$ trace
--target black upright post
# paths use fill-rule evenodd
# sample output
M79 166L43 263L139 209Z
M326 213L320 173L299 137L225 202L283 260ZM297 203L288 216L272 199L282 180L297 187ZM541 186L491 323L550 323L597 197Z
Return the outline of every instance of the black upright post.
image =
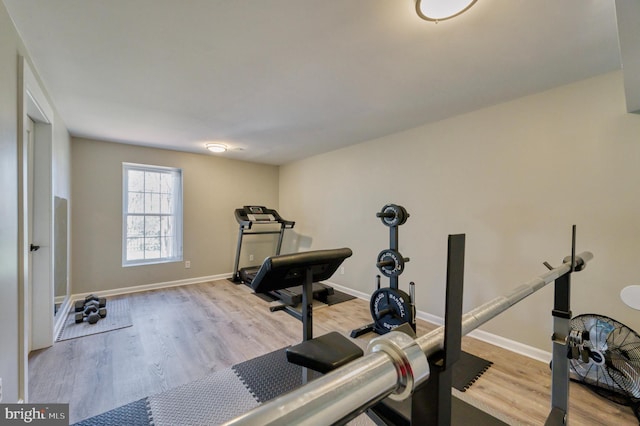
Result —
M390 226L390 249L398 252L399 239L398 226ZM399 288L399 280L398 276L391 276L390 279L390 288L397 289Z
M545 423L548 426L566 425L568 421L569 377L569 361L567 357L567 342L570 332L570 322L572 315L570 308L571 284L571 276L576 268L575 244L576 236L576 225L572 227L572 250L570 259L565 258L564 262L572 262L569 272L557 278L554 283L554 307L552 312L553 320L553 333L552 340L553 344L552 359L551 411Z
M459 360L461 351L463 295L464 279L465 234L449 235L448 250L447 279L445 321L445 338L444 342L445 360L445 369L454 363Z
M395 226L391 226L390 229L390 249L394 250L398 250L399 240L398 230L398 226L397 225Z
M313 323L312 319L313 315L313 297L312 293L313 279L313 272L311 267L307 267L306 272L305 282L303 285L302 303L303 341L309 340L313 338Z
M453 365L460 358L462 330L462 309L464 274L465 234L449 235L448 248L446 298L444 350L429 358L430 376L426 383L412 394L411 425L428 425L449 426L451 422L451 410L452 398L451 394Z
M554 308L552 312L553 320L553 333L552 340L553 344L552 359L551 411L545 423L546 426L553 426L566 425L568 420L569 378L569 361L567 357L567 341L570 331L570 325L571 313L569 304L570 298L570 283L571 271L555 280L554 286Z
M313 296L312 292L313 280L313 274L312 267L307 267L305 274L305 281L302 287L302 314L301 312L303 327L303 342L313 339ZM312 377L312 370L306 367L302 367L302 384L308 383Z
M555 426L566 425L568 421L569 375L569 361L567 357L567 341L570 331L570 321L571 317L570 304L570 283L571 271L556 279L554 283L554 308L552 312L553 320L553 329L552 342L553 342L552 361L551 411L545 423L545 426Z

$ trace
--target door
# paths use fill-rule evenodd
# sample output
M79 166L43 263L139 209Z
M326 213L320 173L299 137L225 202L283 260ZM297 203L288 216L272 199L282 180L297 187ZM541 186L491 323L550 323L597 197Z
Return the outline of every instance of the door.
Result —
M28 355L30 351L53 345L54 327L54 311L53 307L54 295L52 274L53 268L52 248L53 212L53 155L54 115L53 110L25 58L21 57L19 63L19 72L18 109L20 117L19 124L19 209L19 242L18 317L18 346L17 369L14 375L8 374L4 377L14 394L17 383L17 402L28 402Z

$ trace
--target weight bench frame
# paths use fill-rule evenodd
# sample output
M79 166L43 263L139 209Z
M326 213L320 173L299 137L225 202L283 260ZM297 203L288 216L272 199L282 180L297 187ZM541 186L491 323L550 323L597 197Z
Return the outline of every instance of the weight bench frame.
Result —
M302 300L302 309L301 313L289 306L282 307L286 312L303 322L303 342L313 338L312 301L312 283L329 279L337 270L346 258L352 256L352 250L348 248L333 249L310 251L269 257L265 259L250 285L256 293L267 293L286 288L302 285L303 289Z
M303 367L302 374L302 383L307 383L311 378L311 370L326 373L364 355L363 351L347 338L336 332L332 332L313 339L313 298L312 294L314 282L328 279L332 276L345 259L352 255L352 251L346 247L341 249L323 250L269 257L265 260L251 284L252 288L257 292L269 292L293 286L302 286L302 314L290 307L285 305L277 309L283 309L288 313L302 321L303 327L303 341L298 344L287 349L287 358L289 362Z

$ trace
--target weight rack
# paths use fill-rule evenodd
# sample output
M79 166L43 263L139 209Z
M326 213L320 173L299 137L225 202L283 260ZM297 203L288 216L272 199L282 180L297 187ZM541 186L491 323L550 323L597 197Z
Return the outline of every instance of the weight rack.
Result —
M376 289L371 297L370 308L373 319L373 323L361 327L351 332L351 337L355 338L372 331L382 335L391 331L402 324L408 323L415 333L416 328L415 317L415 283L409 282L409 295L399 289L399 277L404 271L405 264L411 259L403 257L398 250L399 240L398 227L406 222L410 215L404 207L394 204L386 204L376 215L389 230L390 248L383 250L378 254L376 265L381 274L389 278L390 282L389 287L381 288L380 281L380 275L376 275Z

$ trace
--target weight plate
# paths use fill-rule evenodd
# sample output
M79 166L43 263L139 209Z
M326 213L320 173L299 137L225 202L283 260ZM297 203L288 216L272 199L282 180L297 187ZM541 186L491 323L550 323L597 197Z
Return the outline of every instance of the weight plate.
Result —
M381 218L383 224L390 227L396 227L401 225L405 223L409 215L404 207L398 205L392 204L386 204L378 214L377 212L377 217Z
M383 224L390 227L398 226L399 220L398 216L400 211L396 205L392 204L388 204L383 207L380 213L380 216Z
M400 219L398 225L399 226L404 224L407 220L410 215L409 214L406 209L402 206L397 206L400 210Z
M413 317L413 309L411 305L410 297L402 290L390 288L380 288L373 293L370 302L370 309L376 331L380 334L388 332L405 323L409 323Z
M387 249L380 252L378 256L376 265L382 274L389 278L398 276L403 273L405 261L401 254L397 251L392 249Z

